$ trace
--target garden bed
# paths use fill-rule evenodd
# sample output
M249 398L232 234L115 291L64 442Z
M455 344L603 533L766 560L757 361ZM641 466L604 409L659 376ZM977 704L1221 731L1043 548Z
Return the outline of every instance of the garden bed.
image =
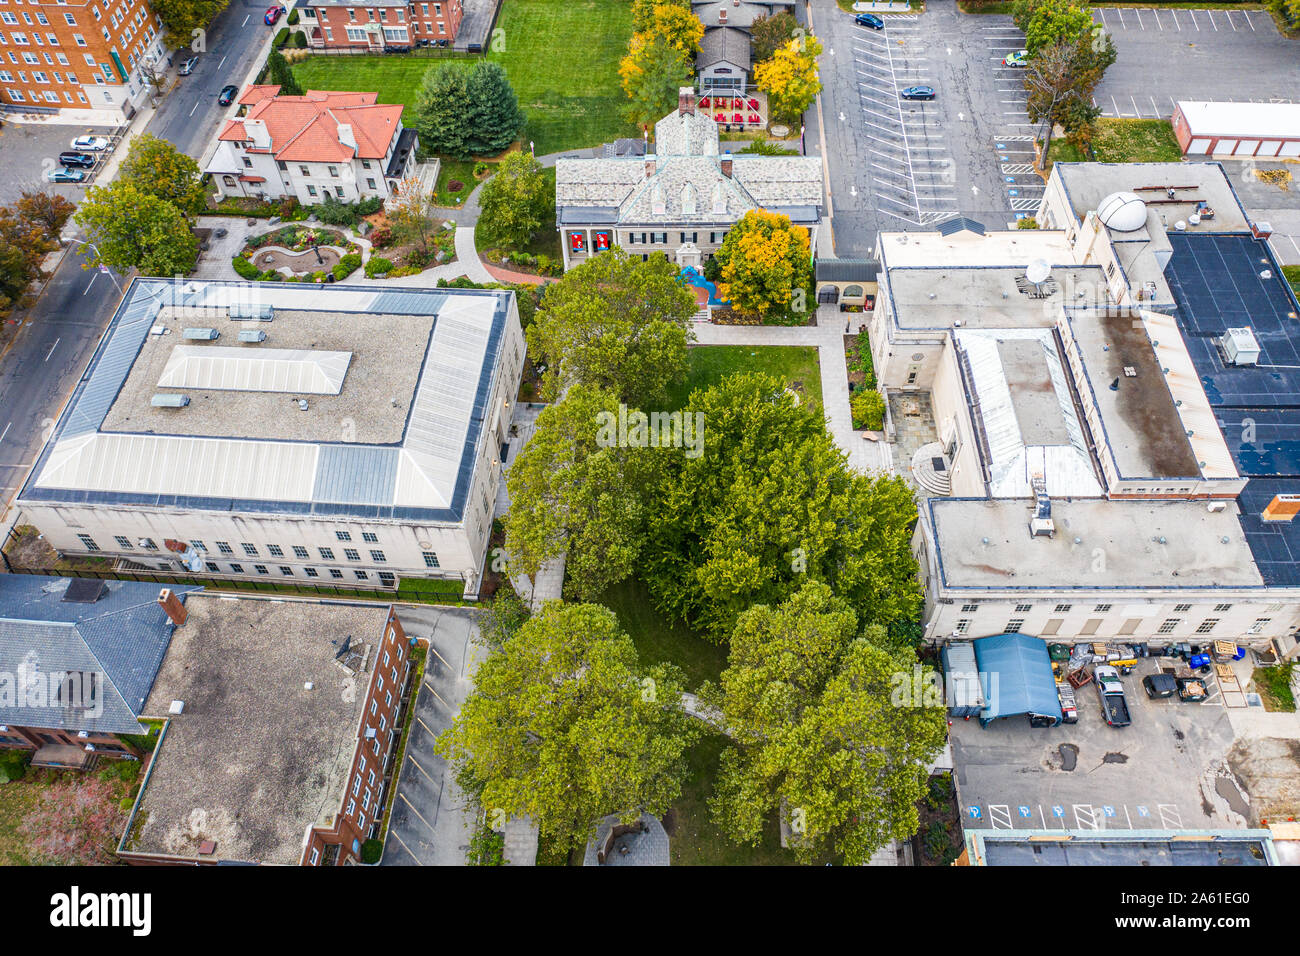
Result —
M916 866L947 866L952 864L962 852L964 844L962 827L952 777L949 772L941 772L929 778L926 796L918 803L919 830L913 840L913 844Z
M415 243L393 244L391 230L385 214L378 213L366 219L374 227L367 236L372 244L371 258L366 264L366 276L373 278L397 278L415 274L435 266L448 264L456 260L454 223L444 219L433 218L426 253Z

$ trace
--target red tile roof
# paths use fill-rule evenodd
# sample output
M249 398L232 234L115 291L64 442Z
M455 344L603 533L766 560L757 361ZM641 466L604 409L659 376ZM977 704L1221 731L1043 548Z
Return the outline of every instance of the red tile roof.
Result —
M277 160L308 162L345 162L355 157L365 159L383 159L400 124L403 107L399 105L377 105L377 93L309 91L304 96L279 96L277 86L253 86L240 99L241 104L252 104L245 119L263 121L271 140L271 151ZM218 138L227 141L245 141L250 138L243 120L230 120ZM351 125L357 149L340 142L339 125Z

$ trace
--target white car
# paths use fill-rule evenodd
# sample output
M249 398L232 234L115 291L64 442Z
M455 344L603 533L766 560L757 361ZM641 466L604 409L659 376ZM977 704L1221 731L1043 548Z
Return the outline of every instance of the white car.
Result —
M108 148L108 138L97 136L83 136L75 139L71 142L71 149L81 151L102 151Z

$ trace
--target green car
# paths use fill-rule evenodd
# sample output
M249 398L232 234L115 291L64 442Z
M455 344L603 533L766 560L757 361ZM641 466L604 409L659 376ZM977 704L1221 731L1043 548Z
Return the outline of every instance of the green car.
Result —
M1002 65L1006 67L1016 67L1023 68L1027 66L1028 55L1026 50L1023 49L1007 55L1002 61Z

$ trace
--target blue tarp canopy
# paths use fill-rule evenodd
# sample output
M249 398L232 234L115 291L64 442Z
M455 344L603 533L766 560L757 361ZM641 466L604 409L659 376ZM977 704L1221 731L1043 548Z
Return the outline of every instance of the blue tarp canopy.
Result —
M984 723L1002 717L1032 714L1055 717L1059 723L1062 714L1047 644L1039 637L1010 633L973 640L978 671L986 677L987 699L979 718Z

